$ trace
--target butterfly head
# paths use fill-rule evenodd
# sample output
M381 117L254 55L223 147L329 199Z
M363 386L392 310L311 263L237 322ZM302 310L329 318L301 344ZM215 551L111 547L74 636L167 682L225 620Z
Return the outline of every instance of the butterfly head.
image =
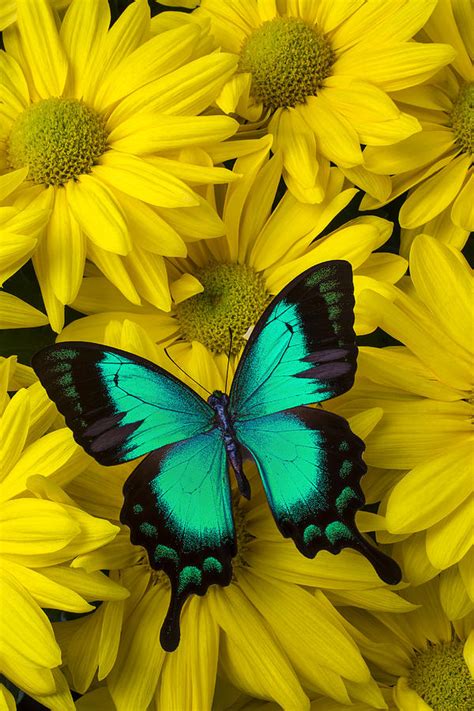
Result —
M219 390L215 390L207 399L208 404L214 409L218 407L224 407L226 410L229 403L229 396L225 393L224 393Z

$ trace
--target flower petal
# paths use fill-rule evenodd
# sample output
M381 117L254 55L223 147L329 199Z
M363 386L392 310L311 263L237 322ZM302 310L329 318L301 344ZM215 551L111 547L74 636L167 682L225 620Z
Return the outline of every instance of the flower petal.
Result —
M211 709L216 679L218 656L219 629L211 614L207 599L193 596L183 610L181 624L183 641L175 652L166 656L161 676L161 685L156 698L157 708L168 709ZM185 684L177 684L176 679L182 675L186 680Z
M64 586L50 580L41 573L21 565L17 565L13 561L9 561L9 571L24 588L28 590L39 606L48 608L64 610L79 613L90 612L95 608L86 602L80 595Z
M4 200L9 195L25 180L28 173L28 167L24 167L16 170L9 171L0 177L0 200Z
M39 554L48 554L63 548L80 533L80 527L69 515L63 507L53 502L34 499L17 499L4 502L0 509L0 519L2 523L2 554L7 555L20 555L27 553L30 557Z
M141 304L141 300L125 267L123 261L119 255L96 246L93 242L88 242L87 255L96 265L117 289L133 304L137 305Z
M17 0L17 20L22 39L22 49L34 82L35 87L42 99L62 95L68 71L68 63L59 36L51 8L45 0L38 0L32 3L27 0Z
M65 190L56 190L55 195L54 207L48 225L45 240L49 278L56 297L62 304L69 304L75 299L81 283L85 264L86 240L74 216L70 212Z
M169 290L167 270L162 256L145 251L136 246L124 259L128 272L134 284L139 290L141 295L149 302L159 309L169 312L171 308L171 298Z
M27 390L21 389L13 396L7 405L2 417L2 427L3 433L0 449L0 460L2 463L2 471L0 475L0 480L4 480L17 461L22 451L27 436L30 423L30 411L31 411L29 394Z
M75 218L84 231L95 244L105 250L115 253L125 255L130 251L131 245L124 214L112 191L100 180L93 175L84 174L76 181L69 181L66 185L67 200Z
M426 545L427 554L433 566L443 570L455 564L464 556L474 543L472 526L474 510L474 501L471 495L453 511L441 521L427 530Z
M399 533L420 531L433 525L447 516L468 497L472 489L473 472L472 465L472 443L468 443L454 448L430 461L422 463L412 469L394 488L389 496L387 503L386 518L387 528L390 532ZM420 501L425 503L420 507Z
M133 708L146 709L151 701L155 692L163 663L166 655L158 641L160 626L163 621L168 601L168 596L163 585L150 588L138 604L128 619L124 630L117 661L108 678L108 687L118 711L128 711Z
M459 192L466 176L470 162L470 156L461 154L442 169L413 189L400 209L399 220L402 227L410 229L425 223L437 215L452 202Z
M474 179L471 174L456 198L452 209L451 216L454 223L463 229L470 231L474 231L474 209L472 197L474 190Z
M180 180L161 168L133 155L115 151L109 151L101 157L100 162L94 169L94 175L105 182L131 196L156 206L170 208L197 205L198 199L190 188Z
M6 292L0 291L0 329L17 328L29 328L38 326L42 326L48 323L48 319L46 315L32 306L13 295Z
M307 97L306 104L299 106L299 112L307 123L313 130L316 136L319 149L324 156L338 165L349 168L361 164L363 160L359 138L349 122L343 115L333 109L331 105L325 98L325 92L321 91L317 97Z
M212 614L225 632L220 644L220 660L226 675L234 684L248 693L258 697L273 700L285 709L296 709L303 711L309 708L309 701L302 689L292 668L288 662L281 648L254 607L247 599L238 586L233 584L226 588L216 589L212 586L207 593Z

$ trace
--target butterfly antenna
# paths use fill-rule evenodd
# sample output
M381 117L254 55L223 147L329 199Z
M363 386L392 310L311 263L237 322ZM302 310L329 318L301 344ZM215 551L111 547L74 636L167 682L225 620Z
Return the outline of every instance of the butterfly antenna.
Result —
M231 327L229 325L229 337L230 341L229 345L228 358L226 370L224 392L227 393L228 373L229 373L230 359L232 351L233 332L232 331Z
M167 348L164 348L164 351L168 357L176 367L190 379L209 394L209 395L213 394L211 392L191 376L172 358L168 352Z

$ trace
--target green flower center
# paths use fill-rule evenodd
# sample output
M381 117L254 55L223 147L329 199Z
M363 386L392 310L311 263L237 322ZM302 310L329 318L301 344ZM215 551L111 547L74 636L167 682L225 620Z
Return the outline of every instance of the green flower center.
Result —
M253 32L242 45L238 68L239 72L248 72L252 74L251 94L256 101L262 103L267 108L274 110L279 107L292 107L305 102L306 97L315 95L325 78L329 76L335 57L333 50L324 35L301 19L292 17L278 17L265 22Z
M451 122L456 142L461 148L463 152L471 155L473 151L474 119L474 84L470 83L463 86L460 91L458 97L451 114Z
M8 143L8 159L13 169L29 166L28 178L38 184L61 185L85 173L89 173L99 157L106 150L107 136L103 119L93 110L79 100L54 97L40 101L27 108L17 119L13 126Z
M435 711L471 711L474 707L474 684L463 656L463 645L458 639L448 643L432 645L422 652L417 653L414 662L409 679L409 686Z
M210 350L217 353L229 352L230 340L229 327L232 331L232 353L237 354L245 343L244 336L250 327L255 324L269 300L269 295L265 287L263 276L255 272L251 267L244 264L232 264L212 263L196 271L195 275L203 285L204 291L178 304L176 310L183 337L189 341L197 340L202 343Z

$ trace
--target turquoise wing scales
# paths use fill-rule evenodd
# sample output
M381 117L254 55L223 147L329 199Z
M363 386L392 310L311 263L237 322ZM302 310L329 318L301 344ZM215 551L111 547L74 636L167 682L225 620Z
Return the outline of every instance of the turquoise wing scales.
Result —
M70 342L46 347L34 356L32 364L47 392L65 418L77 442L101 464L110 465L131 460L148 453L154 449L192 436L213 427L213 411L207 403L189 388L165 370L147 360L121 350L92 343Z
M321 409L304 407L342 394L352 386L356 368L357 347L355 342L352 270L349 262L331 261L311 268L292 281L269 305L253 331L240 360L230 392L230 409L236 436L256 462L271 510L282 535L292 537L297 547L305 556L314 557L321 548L336 553L344 547L356 548L368 558L381 578L390 583L397 583L402 575L397 564L368 543L355 527L355 513L365 503L359 482L366 469L362 456L365 444L352 433L345 419Z
M215 429L207 433L196 435L184 441L158 449L147 456L130 476L124 487L124 503L121 513L121 521L130 527L132 543L145 547L152 567L164 570L171 580L171 599L169 609L161 630L161 645L170 652L177 647L179 640L179 619L182 606L190 593L204 595L210 584L217 583L224 586L230 583L232 571L231 561L236 552L236 544L226 454L220 432Z

